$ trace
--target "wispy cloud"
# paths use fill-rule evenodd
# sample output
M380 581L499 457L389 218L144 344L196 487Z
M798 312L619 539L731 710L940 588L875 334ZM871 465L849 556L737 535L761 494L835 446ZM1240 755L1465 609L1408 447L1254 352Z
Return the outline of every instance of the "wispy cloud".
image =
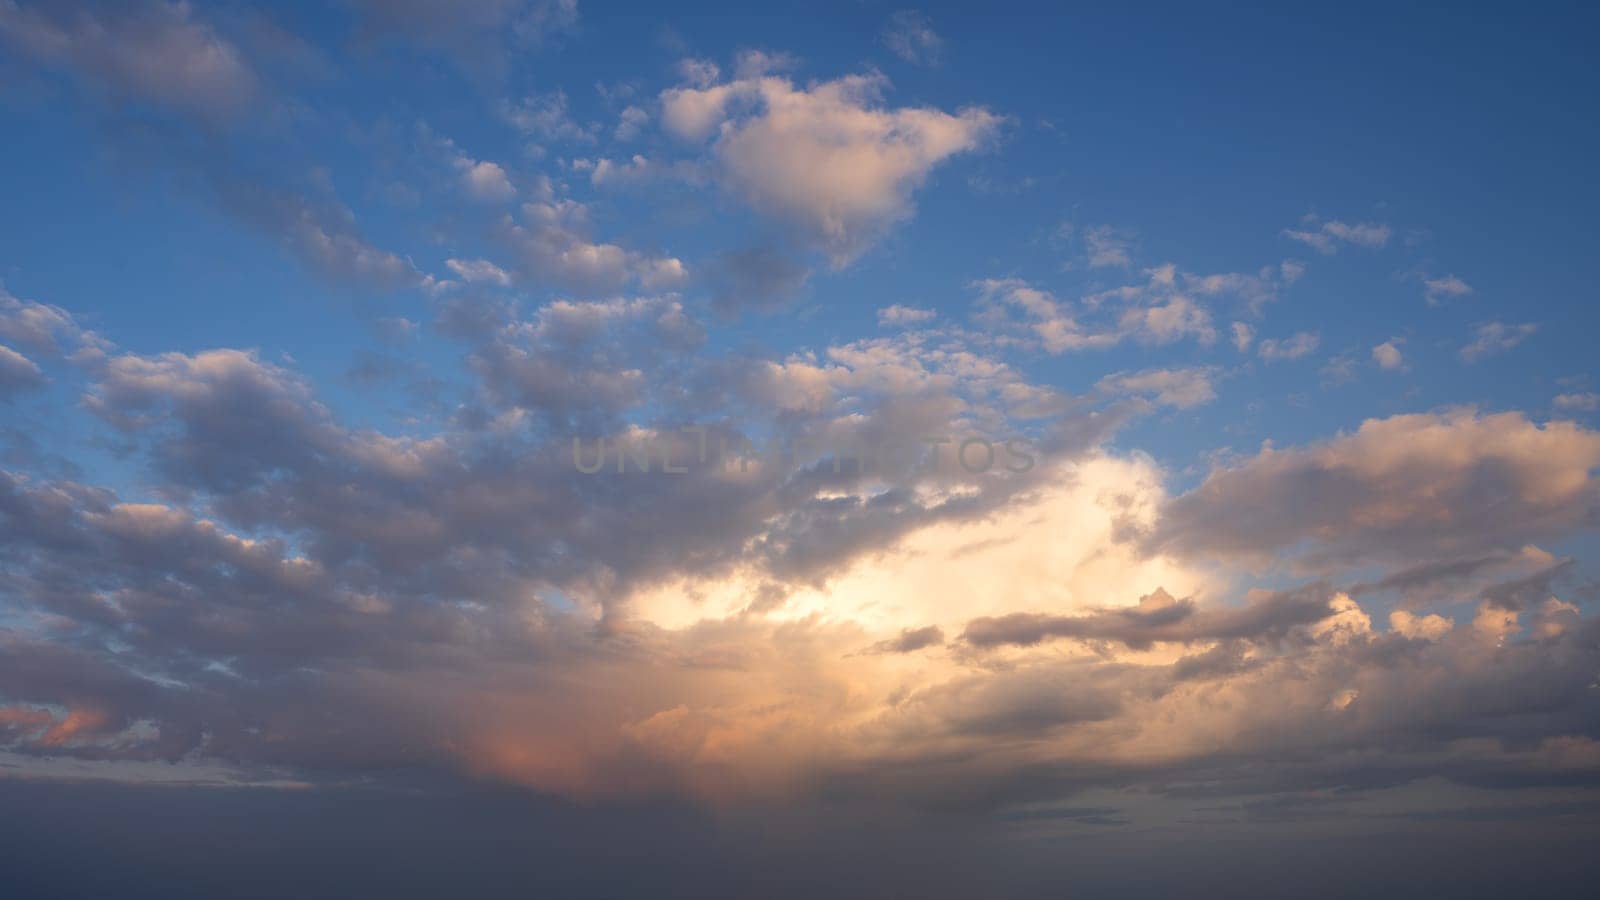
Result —
M1521 344L1538 331L1538 326L1533 323L1511 324L1495 321L1476 325L1474 340L1460 349L1459 356L1464 362L1471 363L1503 353Z

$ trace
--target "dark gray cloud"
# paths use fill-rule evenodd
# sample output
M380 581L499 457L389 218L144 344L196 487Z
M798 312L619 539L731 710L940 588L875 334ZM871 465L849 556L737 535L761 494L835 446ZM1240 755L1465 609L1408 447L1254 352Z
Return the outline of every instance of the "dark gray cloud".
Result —
M938 626L927 626L920 628L904 628L897 637L874 644L867 652L878 653L910 653L930 647L943 646L946 636Z
M974 647L1029 646L1046 640L1065 638L1112 641L1140 650L1158 642L1188 643L1246 638L1261 640L1282 637L1294 628L1318 622L1334 614L1331 589L1318 585L1293 591L1260 592L1241 608L1201 608L1191 600L1175 600L1162 589L1141 598L1137 607L1109 609L1078 616L1019 613L973 620L965 629L961 639Z
M726 252L710 269L706 279L711 287L714 308L725 315L732 315L744 310L770 311L783 308L794 300L809 278L810 269L792 253L776 248L759 246Z
M22 354L0 343L0 398L9 397L12 393L28 388L40 386L45 382L44 374L37 364Z

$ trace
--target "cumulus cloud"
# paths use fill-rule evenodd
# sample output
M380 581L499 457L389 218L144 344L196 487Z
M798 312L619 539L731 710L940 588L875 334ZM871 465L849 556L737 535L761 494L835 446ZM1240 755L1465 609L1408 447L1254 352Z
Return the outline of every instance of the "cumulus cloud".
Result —
M642 132L645 126L649 122L650 116L648 111L638 106L631 105L624 108L619 115L618 122L613 132L613 136L620 141L630 141L636 139Z
M1391 371L1401 369L1404 365L1404 358L1398 347L1401 339L1391 339L1371 348L1372 359L1380 368Z
M488 202L501 203L508 202L516 197L517 192L503 168L494 162L473 160L466 157L461 157L456 160L456 166L459 171L462 185L468 194L475 199Z
M588 209L572 200L533 201L522 206L522 222L518 223L507 217L501 229L505 239L518 253L526 274L533 279L549 279L557 284L592 294L604 294L635 285L651 290L667 289L682 284L688 277L688 268L677 257L652 255L611 243L592 240L588 235Z
M1486 358L1503 353L1521 344L1538 331L1538 326L1533 323L1511 324L1495 321L1476 325L1474 340L1460 349L1459 355L1463 362L1474 363Z
M1231 595L1221 582L1129 535L1158 534L1183 555L1235 537L1412 548L1475 529L1486 539L1447 541L1463 548L1581 524L1599 439L1577 428L1463 414L1371 423L1357 435L1249 461L1169 503L1151 459L1110 455L1091 415L1040 464L1040 478L1010 485L928 468L906 477L793 462L771 471L699 467L684 476L577 477L568 448L544 427L601 406L772 410L759 425L862 438L895 430L921 434L994 419L993 403L1030 386L1002 363L929 331L839 346L818 357L725 361L704 372L683 371L696 335L672 300L556 301L526 314L463 296L445 304L443 327L467 341L497 424L420 439L344 427L305 378L241 350L114 356L96 374L88 406L144 449L165 499L129 499L103 487L5 472L0 479L0 556L21 611L53 624L0 635L0 741L25 760L62 755L88 762L159 760L340 777L405 767L499 779L582 796L677 792L724 802L867 785L877 799L983 809L1068 795L1083 785L1211 783L1305 788L1359 780L1374 757L1398 780L1537 771L1537 749L1581 718L1596 662L1593 625L1555 594L1551 559L1516 553L1482 566L1486 611L1464 628L1442 615L1407 611L1381 633L1351 593L1316 584ZM1329 493L1350 500L1345 517L1290 490L1320 472L1355 473ZM1220 527L1193 512L1194 497L1229 504ZM615 441L640 430L619 418L588 423ZM1409 510L1443 535L1406 538ZM1509 501L1496 478L1520 487Z
M99 360L112 346L96 333L83 327L71 313L60 307L14 296L0 284L0 340L8 341L22 349L11 351L21 356L26 351L42 358L66 357L85 363ZM12 366L14 371L25 367L13 361Z
M1262 558L1300 549L1313 561L1432 557L1523 543L1534 538L1593 526L1599 487L1591 473L1600 461L1600 435L1568 422L1533 423L1518 413L1481 414L1469 408L1368 420L1354 433L1304 447L1279 450L1270 446L1236 466L1213 471L1200 486L1172 501L1162 522L1149 537L1149 544L1188 554Z
M451 205L434 223L447 284L377 244L321 176L256 181L195 154L173 169L209 182L225 208L340 284L431 289L383 306L378 336L406 347L404 368L441 385L429 404L392 410L322 388L280 348L163 346L117 349L64 310L0 292L0 396L58 378L71 403L14 402L7 411L62 417L26 446L27 421L0 427L0 763L8 799L50 775L294 785L404 784L408 791L301 791L296 795L431 796L434 785L502 781L591 800L650 805L681 797L804 822L815 808L970 813L1029 833L1236 817L1258 826L1385 805L1395 791L1429 796L1536 784L1530 804L1596 783L1599 640L1587 571L1572 553L1596 519L1600 436L1576 424L1459 409L1375 419L1349 433L1220 459L1204 480L1131 447L1123 425L1158 407L1195 411L1228 373L1202 363L1219 336L1250 352L1263 308L1304 272L1292 259L1232 273L1135 266L1129 232L1089 228L1066 282L978 281L970 319L945 298L868 307L871 337L814 342L782 321L714 336L701 315L780 307L805 291L817 252L843 266L905 218L933 169L981 145L999 126L990 112L890 106L877 75L798 85L789 56L753 50L729 68L691 60L658 107L607 92L616 125L581 122L559 92L522 97L500 110L533 161L537 145L639 139L649 119L698 146L691 161L650 140L639 154L553 161L584 190L666 178L717 185L784 227L723 247L694 245L695 271L664 249L613 235L564 184L476 159L439 140L423 149L435 185L504 206ZM404 40L470 54L527 45L574 15L572 3L410 1L357 6L358 42ZM87 73L92 55L120 53L93 30L128 16L205 30L181 4L76 17L0 3L8 47L20 21L65 49L24 54ZM232 109L162 80L133 70L122 96L218 122ZM1311 221L1298 239L1318 250L1386 244L1388 226ZM1261 341L1261 359L1304 357L1314 334ZM1371 350L1376 366L1403 367L1395 338ZM971 816L938 815L957 832L951 846L969 844ZM740 336L777 330L785 346L774 353ZM1556 409L1593 409L1592 394L1558 396ZM1222 433L1255 434L1254 406ZM1112 348L1120 361L1096 372L1092 351ZM902 443L896 460L855 453Z
M998 130L1000 118L981 108L966 108L954 114L926 107L887 108L881 101L889 83L880 75L849 76L799 89L787 78L764 74L706 85L674 88L661 94L663 125L686 142L711 139L719 184L757 210L791 228L804 242L825 252L836 268L848 264L913 211L912 195L937 165L956 155L977 148Z

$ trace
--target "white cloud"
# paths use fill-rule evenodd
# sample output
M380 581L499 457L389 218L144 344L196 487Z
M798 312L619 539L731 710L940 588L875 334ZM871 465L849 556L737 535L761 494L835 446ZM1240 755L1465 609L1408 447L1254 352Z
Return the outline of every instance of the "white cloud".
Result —
M1560 394L1553 399L1552 404L1557 409L1576 411L1587 411L1592 412L1600 409L1600 394L1592 392L1574 392Z
M1133 242L1108 224L1085 229L1084 240L1090 268L1111 267L1126 267L1131 265L1130 249Z
M1101 378L1096 387L1104 393L1119 395L1152 395L1156 402L1181 409L1190 408L1208 403L1216 398L1213 382L1215 371L1209 368L1195 367L1175 369L1156 369L1133 373L1119 373Z
M1129 338L1144 344L1165 345L1188 337L1207 345L1215 341L1217 334L1207 309L1177 286L1180 278L1174 267L1169 265L1145 271L1148 281L1092 295L1075 305L1015 278L985 280L975 283L985 307L984 315L1004 322L1011 312L1017 313L1021 321L1005 323L1019 325L1032 334L1047 352L1054 354L1113 346Z
M1470 363L1510 350L1523 342L1539 329L1535 323L1526 323L1512 325L1496 321L1481 324L1476 327L1474 341L1460 349L1460 358L1464 361Z
M697 185L705 183L707 179L703 169L692 162L683 160L665 163L637 153L625 160L605 158L591 160L574 160L574 169L578 171L588 170L590 183L596 186L615 186L644 183L660 179L669 179L686 184Z
M933 319L937 314L932 310L910 307L897 304L878 310L878 321L880 325L889 326L902 326L919 324Z
M1231 326L1232 340L1233 344L1238 351L1247 352L1254 338L1254 330L1249 324L1242 322L1233 322Z
M1455 624L1451 619L1435 614L1416 615L1405 610L1395 610L1390 613L1389 619L1392 630L1408 638L1428 640L1437 640L1451 632Z
M1311 217L1303 229L1285 229L1283 234L1291 239L1307 245L1325 255L1336 253L1340 244L1348 244L1370 248L1378 248L1384 246L1392 235L1392 229L1386 224L1364 223L1349 224L1336 220L1320 222Z
M1341 354L1330 359L1319 371L1324 386L1330 386L1342 384L1353 380L1356 376L1356 361L1354 357L1348 354Z
M669 288L687 281L688 269L678 258L667 256L654 256L609 243L592 241L586 234L587 208L571 200L525 203L521 209L526 224L513 224L507 216L505 234L520 251L528 273L537 278L548 278L582 291L601 293L620 289L633 282L650 289Z
M564 92L558 90L546 93L529 95L518 101L501 103L500 113L505 120L524 134L538 141L554 143L559 142L593 143L600 126L594 124L586 125L579 124L570 116L567 97ZM628 123L640 124L647 116L635 106L624 111L619 131Z
M1437 305L1450 298L1469 295L1473 292L1473 288L1461 279L1452 274L1443 277L1424 280L1425 298L1429 305Z
M1399 370L1404 365L1403 356L1397 345L1402 340L1398 339L1391 339L1372 348L1371 354L1374 361L1380 368L1387 370Z
M462 182L469 195L478 200L495 203L507 202L516 196L516 190L503 168L494 162L478 161L462 156L457 158L455 164L461 175Z
M481 259L473 260L464 260L452 258L446 261L446 266L459 277L470 283L484 282L491 283L504 287L510 285L511 281L510 275L504 270L490 261Z
M631 141L638 137L649 120L649 113L641 107L631 105L622 110L619 116L619 121L614 131L614 137L620 141Z
M789 79L773 76L741 79L708 86L675 88L662 93L663 125L676 136L696 142L716 134L712 148L720 185L758 211L788 225L803 241L824 251L837 268L847 264L868 248L895 223L913 214L912 194L938 164L955 155L974 149L996 132L1001 120L984 109L970 108L951 114L927 107L884 108L880 100L888 82L881 75L859 75L797 88Z
M1258 346L1259 355L1265 360L1271 361L1299 359L1315 351L1320 343L1319 336L1310 332L1300 332L1283 339L1263 339Z
M695 87L708 88L720 79L721 75L720 67L710 60L691 58L686 58L679 61L676 67L681 80Z

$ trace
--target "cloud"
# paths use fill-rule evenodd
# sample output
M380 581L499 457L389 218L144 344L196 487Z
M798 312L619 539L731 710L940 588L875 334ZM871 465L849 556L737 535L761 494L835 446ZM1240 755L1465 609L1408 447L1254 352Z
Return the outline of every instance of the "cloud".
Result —
M1283 637L1290 629L1319 622L1336 614L1335 597L1325 587L1319 586L1292 592L1259 592L1242 608L1199 609L1191 600L1176 600L1161 588L1141 598L1136 607L1107 609L1077 616L1056 616L1026 613L972 620L962 634L962 641L979 648L1008 645L1029 646L1048 640L1065 638L1119 642L1140 650L1154 643L1187 643L1248 638Z
M1345 244L1368 248L1382 248L1393 234L1391 228L1385 224L1363 223L1350 224L1337 220L1319 221L1314 217L1310 217L1304 229L1284 229L1284 236L1311 247L1324 255L1331 255L1337 252L1339 246Z
M1366 420L1356 432L1306 447L1280 450L1271 447L1233 467L1215 470L1194 490L1173 500L1148 540L1150 546L1184 554L1263 558L1299 551L1311 562L1433 557L1522 544L1537 537L1566 534L1594 526L1600 486L1590 474L1600 461L1600 435L1567 422L1531 423L1519 413L1480 414L1470 408Z
M1447 606L1467 600L1482 600L1498 607L1519 609L1554 593L1554 582L1572 569L1572 558L1558 558L1532 544L1515 549L1501 548L1473 555L1432 558L1393 570L1380 579L1351 585L1347 591L1353 596L1391 593L1398 595L1401 605L1407 609Z
M538 141L546 143L593 143L597 139L598 125L581 125L571 118L565 93L558 90L547 93L529 95L516 102L503 102L500 112L505 120L524 134ZM619 139L624 127L636 136L638 129L648 117L640 108L630 106L625 111L618 127Z
M451 258L446 261L446 267L467 283L491 283L505 288L511 285L511 277L507 272L488 260L462 260Z
M1404 359L1397 345L1401 339L1391 339L1371 348L1372 359L1380 368L1391 371L1401 369L1404 365Z
M503 168L494 162L484 161L476 161L466 157L459 157L456 161L456 166L459 171L463 187L472 198L493 203L505 203L515 198L517 193Z
M261 94L261 84L238 48L207 24L196 20L188 3L157 2L94 8L76 4L53 4L46 11L21 7L13 0L0 0L0 39L39 62L71 71L111 98L145 102L213 123L241 119Z
M71 313L59 307L16 297L0 284L0 338L42 358L66 357L84 364L99 360L111 348L110 344L94 332L84 328ZM13 372L26 368L12 360ZM16 355L22 355L21 351L13 350Z
M1185 277L1185 284L1197 283L1198 291L1181 286L1174 266L1165 266L1145 271L1148 281L1100 293L1074 305L1017 278L989 279L974 283L980 293L981 315L998 324L1022 328L1048 352L1054 354L1111 347L1130 339L1145 344L1166 345L1189 337L1207 346L1218 337L1210 313L1195 297L1209 286Z
M610 243L594 241L588 237L588 209L572 200L552 200L526 203L521 207L523 223L517 223L507 217L501 225L502 236L519 254L525 276L534 279L547 279L561 285L593 295L610 293L634 284L649 290L667 289L684 283L688 277L688 268L677 257L652 255Z
M1389 617L1392 630L1409 638L1425 640L1437 640L1451 632L1455 626L1452 620L1435 614L1415 615L1405 610L1394 610Z
M711 146L720 185L759 212L787 225L804 243L825 252L835 267L847 265L913 211L912 195L937 165L955 155L976 149L997 132L1001 119L982 108L968 108L953 114L926 107L884 108L881 101L888 81L880 75L849 76L799 89L786 78L767 75L708 85L673 88L661 94L663 125L685 141L699 142L715 136Z
M449 53L466 68L504 74L515 52L540 45L551 36L574 28L578 21L578 0L397 0L353 0L360 17L361 34L368 39L399 39L418 46Z
M410 260L372 243L360 230L354 213L322 186L306 191L215 170L207 173L213 197L225 212L275 239L313 272L337 284L381 291L429 285L430 278L415 267Z
M1134 373L1119 373L1102 378L1095 387L1102 392L1117 395L1153 395L1155 402L1181 409L1187 409L1208 403L1216 398L1213 382L1215 371L1209 368L1193 367L1178 369L1157 369Z
M1088 258L1088 263L1091 268L1111 267L1127 267L1131 265L1131 239L1109 226L1105 225L1084 229L1084 242Z
M624 108L619 115L618 123L614 130L613 135L615 139L624 142L634 140L639 136L650 119L649 112L641 107L631 105Z
M1234 322L1231 326L1232 343L1239 352L1247 352L1254 338L1255 333L1252 326L1243 322Z
M1600 410L1600 394L1592 392L1571 392L1558 395L1552 400L1552 404L1556 409L1589 412Z
M1395 800L1498 794L1555 817L1540 798L1588 789L1600 774L1594 682L1600 651L1586 569L1565 554L1596 521L1600 436L1575 424L1459 409L1373 420L1352 432L1222 459L1197 487L1184 440L1174 468L1128 444L1146 431L1124 427L1158 405L1190 411L1214 399L1225 371L1195 361L1220 337L1250 351L1262 309L1301 274L1292 260L1229 273L1135 266L1127 233L1084 230L1087 263L1055 282L979 281L970 320L944 299L855 310L869 337L826 341L780 320L712 335L702 315L781 306L805 292L816 253L847 263L906 217L931 172L998 129L991 113L889 106L879 77L797 85L782 54L747 52L730 75L691 61L678 94L602 127L576 121L559 92L508 106L519 143L642 138L646 117L703 142L687 162L650 140L636 157L552 160L579 190L650 178L705 179L789 229L720 248L691 239L695 271L667 250L617 236L563 185L422 141L433 185L506 206L450 205L429 222L449 283L380 246L320 176L257 181L207 159L217 135L179 128L197 146L170 170L208 183L226 209L338 283L426 290L379 305L376 337L406 344L357 359L356 372L400 371L438 386L428 402L391 409L387 387L364 399L308 374L347 368L322 356L304 372L281 350L180 343L117 349L64 310L0 293L0 393L59 377L62 403L16 403L32 420L0 427L0 772L8 799L58 775L309 788L327 812L343 803L410 804L467 783L475 799L436 821L505 823L485 783L513 782L517 810L554 792L607 835L671 836L750 816L811 831L816 810L844 810L851 825L821 842L850 857L875 856L874 825L903 818L950 831L949 849L976 845L986 822L1060 848L1083 830L1235 818L1273 834L1306 817L1370 815L1409 826ZM527 45L572 4L412 1L356 8L365 33L461 51ZM954 866L913 828L901 867L937 892ZM1312 246L1383 243L1363 225L1311 223ZM1115 347L1140 363L1104 376L1089 358L1036 358ZM1005 848L972 870L1019 872L1020 891L1044 883ZM657 820L643 813L683 797L728 813ZM1303 357L1314 335L1262 341L1262 359ZM706 452L769 442L779 450L748 466ZM134 84L140 104L226 117ZM881 448L899 439L905 459L871 464L840 448ZM52 27L80 42L88 20L57 16ZM1101 880L1126 886L1126 866L1094 861ZM261 809L234 791L204 808ZM648 450L650 466L620 465L623 447ZM299 813L319 835L356 829ZM10 834L40 830L32 814L8 817ZM966 452L993 453L997 466L971 471ZM1224 434L1253 434L1254 406ZM808 879L893 896L854 879ZM834 286L827 276L809 290L824 307ZM777 333L781 352L743 339ZM247 154L273 166L274 142ZM193 24L188 6L157 10Z
M1466 296L1473 293L1473 289L1463 280L1452 274L1438 278L1424 279L1425 298L1429 305L1438 305L1451 298Z
M939 64L943 48L943 39L934 31L929 17L919 12L906 10L896 12L890 16L881 33L880 37L884 44L894 55L907 62L918 65L935 66Z
M930 321L938 315L932 310L918 308L895 304L878 311L878 323L883 326L909 326L916 325Z
M1481 324L1475 327L1475 339L1469 344L1462 347L1458 354L1464 363L1474 363L1486 358L1506 352L1522 343L1538 331L1538 327L1535 323L1509 324L1496 321Z
M596 186L636 185L665 180L697 186L707 183L708 179L702 167L693 162L684 160L666 162L639 154L635 154L626 160L603 157L593 160L574 160L574 168L581 171L587 167L590 182Z
M45 379L42 371L31 359L0 343L0 398L4 398L21 389L38 386L44 383Z
M867 651L871 653L912 653L930 647L942 646L946 640L943 631L938 626L929 626L921 628L904 628L897 637L876 643Z
M780 309L791 303L808 281L811 272L806 265L791 254L775 247L757 246L727 251L719 255L706 273L706 280L713 294L712 306L727 316L746 309L768 311Z
M1317 334L1309 332L1298 332L1288 338L1280 339L1264 339L1259 342L1258 352L1262 359L1269 361L1292 360L1304 357L1314 352L1321 342Z

